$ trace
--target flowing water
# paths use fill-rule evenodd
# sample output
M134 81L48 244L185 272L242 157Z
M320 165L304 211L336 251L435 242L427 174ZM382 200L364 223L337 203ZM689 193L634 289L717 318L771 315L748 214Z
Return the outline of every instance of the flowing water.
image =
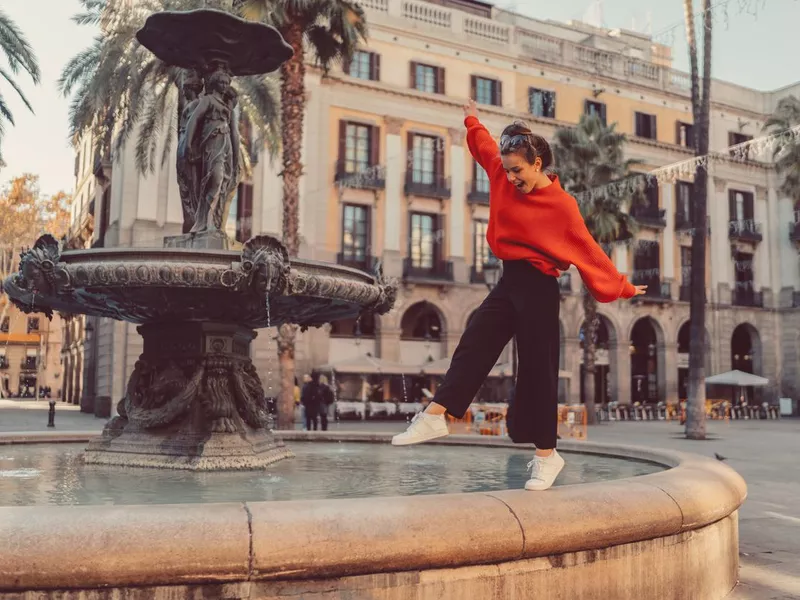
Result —
M528 475L527 466L532 452L509 448L434 446L393 447L388 444L343 442L290 442L289 446L296 457L273 464L263 471L196 473L186 471L90 466L82 463L83 444L45 444L0 446L0 506L206 503L364 497L476 492L523 487ZM567 463L556 485L584 483L642 475L662 470L660 466L641 461L563 452Z

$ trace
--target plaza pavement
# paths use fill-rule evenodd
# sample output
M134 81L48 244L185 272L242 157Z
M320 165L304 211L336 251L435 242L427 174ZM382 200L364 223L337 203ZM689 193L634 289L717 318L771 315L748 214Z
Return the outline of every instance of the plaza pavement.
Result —
M593 441L671 449L711 456L719 454L744 477L748 485L748 498L740 513L741 583L729 598L733 600L787 600L800 598L800 419L784 419L777 421L756 421L708 422L709 439L705 441L690 441L682 438L682 428L675 422L618 422L589 428L589 439ZM0 399L0 433L18 432L55 431L46 427L48 402L42 401ZM76 407L58 402L56 410L56 432L76 432L99 433L105 421L79 412ZM402 422L361 422L343 421L331 424L331 429L346 430L400 432L406 425Z

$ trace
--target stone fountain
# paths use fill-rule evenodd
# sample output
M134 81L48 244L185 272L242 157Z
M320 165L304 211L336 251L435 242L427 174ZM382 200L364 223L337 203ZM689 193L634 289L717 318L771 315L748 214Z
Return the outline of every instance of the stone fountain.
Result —
M88 444L84 462L94 464L200 470L259 469L292 454L270 430L264 389L249 356L256 329L295 322L303 329L367 313L383 314L392 308L397 288L385 281L379 269L373 276L351 268L291 258L279 240L260 235L247 242L236 252L222 229L239 180L239 145L236 92L231 86L232 77L273 72L293 53L276 29L214 10L153 13L136 38L165 63L186 69L181 92L186 102L180 121L177 174L184 214L183 235L165 238L163 248L142 249L120 248L60 252L59 242L47 234L21 254L19 272L4 280L3 289L23 312L86 314L136 323L145 345L114 416L99 437Z

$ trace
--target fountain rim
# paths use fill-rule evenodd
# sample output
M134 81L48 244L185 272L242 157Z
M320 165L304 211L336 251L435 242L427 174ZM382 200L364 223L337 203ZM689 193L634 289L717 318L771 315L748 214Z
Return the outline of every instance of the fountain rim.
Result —
M110 587L268 580L320 579L378 573L472 566L587 551L685 534L733 517L748 495L745 482L733 469L713 459L681 452L621 445L563 441L558 446L568 451L644 460L670 468L653 474L595 483L560 486L543 493L514 490L419 496L202 504L174 504L135 506L58 506L0 507L0 562L8 576L0 591L41 590L68 587ZM392 434L373 433L276 431L286 441L315 440L387 443ZM89 440L90 433L0 434L0 444ZM529 448L507 440L455 435L429 443ZM446 501L449 510L435 520L427 515ZM149 550L145 557L129 550L138 543L147 543ZM473 525L476 513L493 526L489 530ZM58 561L68 551L76 560ZM84 567L94 565L90 574Z

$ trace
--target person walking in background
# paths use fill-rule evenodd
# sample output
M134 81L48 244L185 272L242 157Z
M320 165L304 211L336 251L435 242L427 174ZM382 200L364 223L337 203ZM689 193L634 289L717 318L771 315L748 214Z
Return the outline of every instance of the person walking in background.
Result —
M318 392L320 397L320 407L319 412L321 423L321 427L322 431L327 431L328 429L330 407L334 402L334 394L332 388L328 382L327 377L320 376Z
M304 384L301 394L301 403L305 412L305 419L306 429L310 431L313 424L313 430L317 431L319 424L319 420L321 408L321 397L319 380L320 374L317 372L313 372L309 381ZM327 417L324 422L327 427Z
M533 443L536 447L534 458L527 466L533 471L524 489L538 491L549 489L563 468L565 460L556 452L558 389L560 296L557 275L572 264L576 266L585 285L599 302L609 302L645 293L646 286L634 286L620 273L587 229L576 200L563 190L557 176L550 172L554 157L547 141L519 121L507 126L501 135L499 145L479 120L475 100L470 100L464 111L467 143L472 156L485 171L490 181L490 216L486 237L493 254L503 262L503 276L472 317L457 346L443 384L438 388L431 404L414 418L406 431L394 437L391 444L398 446L416 444L448 435L445 413L461 419L504 348L514 335L517 340L519 367L515 391L507 415L510 438L517 443Z

